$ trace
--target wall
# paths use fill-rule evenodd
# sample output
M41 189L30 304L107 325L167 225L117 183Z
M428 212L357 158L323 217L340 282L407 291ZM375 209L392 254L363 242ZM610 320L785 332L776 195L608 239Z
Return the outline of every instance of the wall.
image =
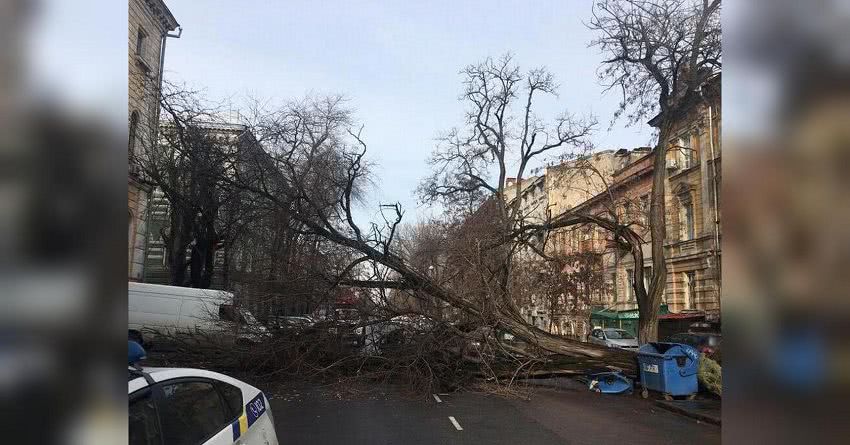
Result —
M178 26L162 1L158 0L130 0L128 4L128 125L130 129L130 139L128 146L128 280L139 281L143 276L147 211L147 205L151 188L138 167L136 158L144 155L144 147L156 140L158 102L162 35ZM137 44L140 28L147 34L140 49Z

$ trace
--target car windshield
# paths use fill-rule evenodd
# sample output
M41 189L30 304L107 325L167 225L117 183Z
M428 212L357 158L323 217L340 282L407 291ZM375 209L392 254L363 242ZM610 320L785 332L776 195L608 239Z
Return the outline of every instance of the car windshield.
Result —
M632 339L636 338L626 331L622 330L605 330L605 334L608 339L614 339L612 340L621 339Z

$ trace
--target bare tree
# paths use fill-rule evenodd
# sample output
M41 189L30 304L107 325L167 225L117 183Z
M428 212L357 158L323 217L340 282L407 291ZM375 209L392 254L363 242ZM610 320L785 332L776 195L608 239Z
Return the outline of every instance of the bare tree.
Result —
M164 195L168 203L168 223L160 232L164 241L170 281L172 285L206 288L211 285L214 272L216 250L223 244L230 233L231 225L238 223L237 212L232 207L239 204L225 179L237 161L239 147L243 142L243 133L229 128L218 116L216 107L205 102L197 93L165 82L160 102L163 119L158 139L149 138L137 161L154 186Z
M260 112L252 129L269 156L257 160L258 167L251 175L239 173L234 181L240 189L265 198L272 205L290 210L292 217L300 223L302 232L330 241L351 254L351 261L332 276L334 284L388 290L392 289L421 294L450 306L452 311L484 325L508 331L543 351L582 357L581 367L594 363L620 366L625 369L634 369L634 364L628 353L610 350L566 339L529 326L509 298L503 256L493 255L494 250L511 248L503 241L509 233L504 217L509 211L502 200L490 200L499 218L484 218L495 223L498 231L480 242L469 236L465 239L480 253L478 257L495 266L492 273L480 268L476 270L483 287L476 287L476 293L458 292L459 287L448 285L444 277L434 277L425 269L410 262L397 243L403 212L398 204L382 205L382 221L365 230L354 221L354 212L358 191L368 183L368 165L365 159L366 143L341 98L314 97L273 110ZM567 118L559 119L548 140L542 126L528 114L529 130L522 148L526 159L567 144L579 144L589 125L580 126L578 131L571 130L574 121ZM507 154L508 132L505 127L498 151ZM542 88L539 73L531 83L535 92ZM458 271L447 258L447 270ZM507 125L506 114L501 114L502 125ZM505 246L491 246L491 241Z
M721 69L720 0L602 0L595 3L590 28L600 35L591 44L600 48L606 56L599 73L601 79L611 88L619 89L623 96L617 116L627 113L628 122L634 123L650 118L659 131L658 143L655 148L653 179L649 218L653 267L653 275L648 290L644 286L642 267L635 266L634 288L640 312L639 337L641 342L657 340L657 315L666 282L666 264L664 255L666 155L673 125L686 109L697 100L700 88L709 78Z
M553 76L543 67L523 73L508 54L498 59L487 58L483 62L467 66L462 72L464 88L461 100L468 105L463 127L450 130L441 140L441 144L434 153L430 162L435 172L423 182L420 192L425 202L439 202L450 209L466 206L471 202L475 208L481 208L487 199L488 213L495 218L499 233L508 233L523 224L525 218L520 211L520 197L524 176L536 158L573 155L589 148L588 138L595 123L593 118L577 118L565 111L548 124L535 113L535 101L546 95L556 95L557 89ZM488 257L492 258L494 292L490 296L495 309L508 317L520 319L519 310L509 291L511 264L514 249L509 244L489 247Z

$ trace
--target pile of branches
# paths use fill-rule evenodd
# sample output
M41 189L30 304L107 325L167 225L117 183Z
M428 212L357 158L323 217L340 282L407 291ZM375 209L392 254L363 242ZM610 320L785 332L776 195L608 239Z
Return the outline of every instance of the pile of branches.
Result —
M148 365L199 367L237 375L250 375L254 381L312 380L319 383L351 381L402 385L418 392L439 392L452 391L488 383L490 388L508 390L521 384L522 380L533 377L582 374L595 363L574 357L549 353L535 345L519 339L504 330L471 322L451 322L429 318L418 314L362 319L357 321L327 320L301 325L279 326L255 341L247 341L229 326L220 326L219 330L176 334L148 333L146 338L153 338ZM610 357L600 361L597 365L634 374L634 355L625 351L619 361L622 367L612 367Z

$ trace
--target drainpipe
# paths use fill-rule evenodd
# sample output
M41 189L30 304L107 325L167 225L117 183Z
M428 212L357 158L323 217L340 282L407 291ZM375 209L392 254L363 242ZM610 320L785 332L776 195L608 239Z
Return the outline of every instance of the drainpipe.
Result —
M168 32L163 33L161 39L161 44L159 60L158 85L157 93L158 97L158 101L161 93L163 79L164 61L167 37L176 38L180 38L182 34L182 27L178 26L178 34L172 34ZM159 102L157 102L156 113L156 117L157 133L158 131L158 125L160 114Z

